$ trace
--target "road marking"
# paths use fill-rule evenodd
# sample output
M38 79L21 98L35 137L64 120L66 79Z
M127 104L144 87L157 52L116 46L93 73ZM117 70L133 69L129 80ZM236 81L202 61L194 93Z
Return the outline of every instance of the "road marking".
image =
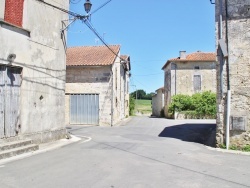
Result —
M74 136L82 138L85 138L86 140L81 141L80 144L87 142L88 142L93 139L90 137L78 135L74 135Z
M4 168L6 166L3 165L1 166L0 167L0 168Z

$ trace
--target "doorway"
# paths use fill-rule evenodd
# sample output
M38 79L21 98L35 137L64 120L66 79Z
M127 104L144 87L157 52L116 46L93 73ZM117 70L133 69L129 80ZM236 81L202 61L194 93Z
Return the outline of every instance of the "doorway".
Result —
M17 132L16 132L19 121L20 116L19 111L20 90L21 82L21 76L22 68L16 67L12 67L4 65L0 65L0 139L3 138L13 137L16 136Z

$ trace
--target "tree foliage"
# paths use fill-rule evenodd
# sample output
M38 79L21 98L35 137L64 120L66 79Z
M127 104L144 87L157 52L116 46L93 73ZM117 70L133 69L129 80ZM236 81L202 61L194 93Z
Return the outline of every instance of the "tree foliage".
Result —
M137 90L131 93L130 95L135 99L139 99L152 100L152 96L155 94L152 92L147 94L144 90L140 89L141 90Z

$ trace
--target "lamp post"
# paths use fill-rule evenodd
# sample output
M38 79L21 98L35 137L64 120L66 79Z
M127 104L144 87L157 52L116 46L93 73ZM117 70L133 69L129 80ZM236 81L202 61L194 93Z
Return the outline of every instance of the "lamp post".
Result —
M86 0L86 2L84 4L84 8L87 13L89 13L91 9L92 5L93 4L89 1L91 0Z

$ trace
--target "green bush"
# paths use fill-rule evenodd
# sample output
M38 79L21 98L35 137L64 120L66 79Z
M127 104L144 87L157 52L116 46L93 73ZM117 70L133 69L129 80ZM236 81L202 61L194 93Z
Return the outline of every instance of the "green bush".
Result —
M188 95L178 94L180 95L177 95L173 96L172 101L169 107L169 113L174 113L176 110L177 112L191 110L193 106L192 97Z
M249 152L250 152L250 145L247 145L243 147L242 150L242 151Z
M129 116L134 115L135 104L135 100L130 94L129 105L129 115L131 115Z
M185 116L191 118L215 118L216 116L216 94L209 91L205 91L207 92L193 94L192 96L186 95L181 94L173 96L172 101L169 107L169 113L174 114L175 110L177 112L185 112Z

